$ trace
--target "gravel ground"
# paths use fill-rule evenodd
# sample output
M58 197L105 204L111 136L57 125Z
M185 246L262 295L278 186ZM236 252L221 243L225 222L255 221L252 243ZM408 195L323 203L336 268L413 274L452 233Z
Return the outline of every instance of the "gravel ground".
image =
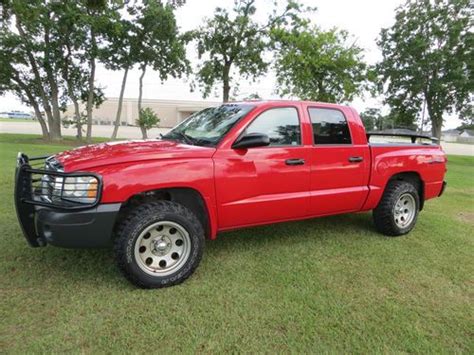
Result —
M13 133L36 134L41 134L41 130L39 124L36 122L0 122L0 133ZM447 154L454 155L463 155L474 156L474 145L442 142L443 148ZM124 126L119 129L118 137L126 139L137 139L141 138L141 133L138 127L124 127ZM112 134L113 126L107 126L93 125L93 134L97 137L108 137ZM165 134L170 128L155 128L149 131L149 137L157 137L160 133ZM75 134L75 129L71 128L65 129L63 127L63 134L74 136Z

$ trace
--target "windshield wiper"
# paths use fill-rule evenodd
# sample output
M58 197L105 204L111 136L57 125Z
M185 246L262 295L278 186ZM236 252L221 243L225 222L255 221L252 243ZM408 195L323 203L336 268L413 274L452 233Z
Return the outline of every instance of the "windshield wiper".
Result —
M174 131L173 133L172 131L172 135L178 136L179 138L187 144L192 145L196 144L195 143L194 139L191 137L182 132L178 131ZM166 138L171 138L168 134L162 137Z
M194 140L195 144L202 146L211 146L215 144L216 143L212 140L204 138L195 138Z
M165 135L161 135L162 140L163 139L170 139L174 140L183 141L187 144L193 145L204 146L210 146L216 143L212 140L204 138L198 138L192 137L188 135L183 132L178 131L174 131Z

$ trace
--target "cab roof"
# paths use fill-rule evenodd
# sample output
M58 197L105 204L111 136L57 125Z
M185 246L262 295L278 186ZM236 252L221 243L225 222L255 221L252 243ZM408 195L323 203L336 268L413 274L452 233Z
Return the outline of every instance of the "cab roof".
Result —
M259 106L264 105L269 105L274 104L280 106L286 104L291 105L297 103L308 105L315 105L329 107L351 107L347 105L330 103L316 101L300 100L281 100L276 99L272 100L255 100L233 101L229 101L222 104L251 104Z

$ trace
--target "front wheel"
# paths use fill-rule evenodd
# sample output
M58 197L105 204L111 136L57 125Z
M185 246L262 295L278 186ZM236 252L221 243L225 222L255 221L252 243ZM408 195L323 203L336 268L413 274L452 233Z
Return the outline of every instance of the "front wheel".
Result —
M189 277L198 266L203 253L204 243L204 233L201 223L191 211L182 205L168 201L155 201L143 204L131 211L118 228L118 235L115 241L115 251L117 263L124 276L137 286L144 288L160 288L179 284Z
M406 234L414 228L418 216L420 203L418 191L412 184L404 181L392 181L389 182L378 206L373 211L373 217L376 228L382 233L388 236L398 236Z

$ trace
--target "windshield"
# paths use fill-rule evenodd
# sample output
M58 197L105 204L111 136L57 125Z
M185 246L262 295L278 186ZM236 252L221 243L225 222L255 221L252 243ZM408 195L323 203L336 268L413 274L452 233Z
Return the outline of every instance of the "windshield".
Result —
M218 107L208 108L194 114L174 128L162 137L165 139L179 140L187 144L211 146L215 146L234 125L251 110L255 107L254 105L242 104L226 104Z

